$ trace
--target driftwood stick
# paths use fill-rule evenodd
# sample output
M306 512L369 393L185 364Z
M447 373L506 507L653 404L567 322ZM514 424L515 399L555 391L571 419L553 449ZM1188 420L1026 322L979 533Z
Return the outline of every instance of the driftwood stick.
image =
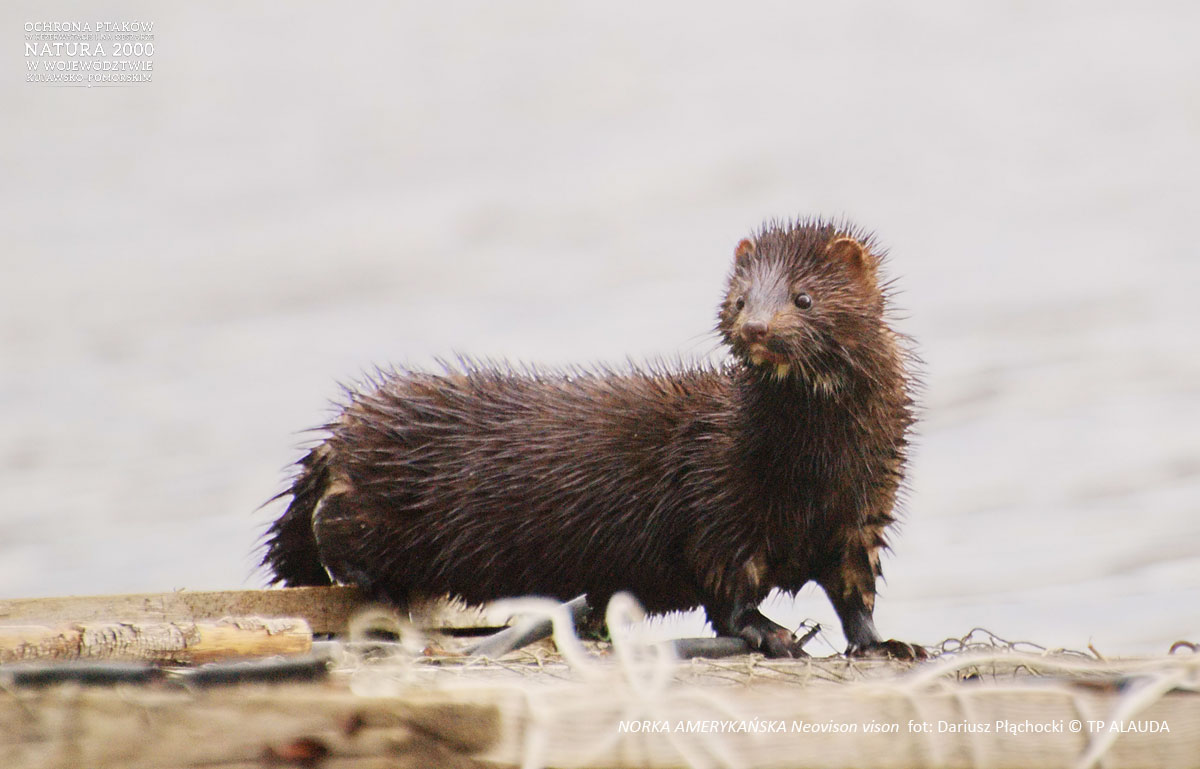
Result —
M720 636L713 638L687 638L677 639L673 642L676 654L680 659L703 658L719 658L752 653L745 640L739 637ZM821 627L819 623L814 623L803 635L798 638L798 646L803 647L820 631Z
M20 663L0 666L0 685L7 687L39 688L64 683L104 686L120 684L146 684L163 680L165 672L149 662L121 661L67 660L63 661Z
M304 654L311 650L312 634L304 619L230 618L216 622L99 622L56 625L18 625L0 626L0 663L40 660L143 660L163 664L198 664L215 660L254 656Z
M253 659L234 662L213 662L183 671L178 678L180 682L190 686L203 687L252 683L272 683L316 682L325 678L328 672L329 661L318 656L307 655L282 658Z
M552 621L542 617L526 618L514 626L488 636L467 649L466 654L473 656L484 656L494 659L508 652L525 646L550 636L553 631ZM586 596L581 595L565 604L571 616L576 628L586 615L588 608Z
M751 653L749 647L745 640L739 637L725 637L705 637L676 639L672 642L674 647L676 656L681 659L702 658L720 658Z

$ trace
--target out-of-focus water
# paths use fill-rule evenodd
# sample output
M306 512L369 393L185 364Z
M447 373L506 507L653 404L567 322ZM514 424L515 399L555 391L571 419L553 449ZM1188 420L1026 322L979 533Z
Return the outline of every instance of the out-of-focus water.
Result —
M5 4L1 10L0 195L0 597L257 586L252 548L275 508L259 511L338 388L376 363L425 364L450 352L554 363L712 355L714 310L733 244L767 216L848 215L888 243L907 316L899 325L918 340L928 382L904 525L895 540L876 620L886 634L930 643L982 624L1003 636L1118 653L1157 651L1200 632L1200 352L1195 314L1200 267L1194 231L1200 196L1200 7L1190 3L1131 4L772 4L741 8L620 4L365 4L349 12L318 3L228 3L182 6L124 3L121 17L155 21L154 82L130 88L51 88L21 82L24 22L94 20L94 3ZM789 623L810 616L837 627L825 598L809 592L769 609Z

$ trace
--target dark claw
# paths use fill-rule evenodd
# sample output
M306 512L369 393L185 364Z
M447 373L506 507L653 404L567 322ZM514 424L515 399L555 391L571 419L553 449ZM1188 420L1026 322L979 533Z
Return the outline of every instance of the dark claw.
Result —
M847 656L861 658L889 658L904 661L918 661L928 659L929 655L923 646L903 642L893 639L881 641L868 644L850 645L846 652Z

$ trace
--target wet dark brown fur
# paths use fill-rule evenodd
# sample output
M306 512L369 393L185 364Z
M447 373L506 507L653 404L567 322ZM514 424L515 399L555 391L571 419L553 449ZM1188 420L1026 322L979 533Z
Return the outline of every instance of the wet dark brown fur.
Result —
M912 386L902 342L886 323L886 287L878 282L879 252L865 234L831 222L770 224L737 248L717 328L734 359L722 368L552 371L463 363L439 373L397 372L349 395L349 404L326 429L329 437L300 461L288 509L268 530L264 563L287 585L353 583L401 606L413 596L452 594L474 604L526 593L568 599L585 592L596 606L618 591L631 591L652 613L703 607L718 633L745 637L753 647L781 657L802 652L791 633L758 612L757 605L773 587L793 594L811 580L821 584L838 612L851 651L904 649L907 645L880 641L872 621L879 556L904 472Z

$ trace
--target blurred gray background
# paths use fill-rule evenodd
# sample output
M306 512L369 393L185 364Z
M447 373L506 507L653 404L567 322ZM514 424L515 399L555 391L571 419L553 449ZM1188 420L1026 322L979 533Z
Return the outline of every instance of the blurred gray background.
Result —
M257 586L255 541L277 508L255 509L282 486L285 469L345 383L380 363L423 365L450 352L552 363L720 355L710 330L733 244L769 216L843 215L878 233L901 285L902 329L918 339L928 384L904 525L896 536L876 619L884 634L930 643L984 625L1002 636L1117 653L1164 652L1175 639L1200 640L1200 359L1195 304L1200 272L1195 225L1200 203L1200 6L1194 3L1022 2L778 3L704 8L692 3L362 3L5 3L0 10L0 213L0 597ZM25 21L154 20L154 82L129 88L53 88L22 82ZM782 622L812 617L838 627L825 598L809 591L768 608ZM695 614L670 626L688 633L701 627Z

